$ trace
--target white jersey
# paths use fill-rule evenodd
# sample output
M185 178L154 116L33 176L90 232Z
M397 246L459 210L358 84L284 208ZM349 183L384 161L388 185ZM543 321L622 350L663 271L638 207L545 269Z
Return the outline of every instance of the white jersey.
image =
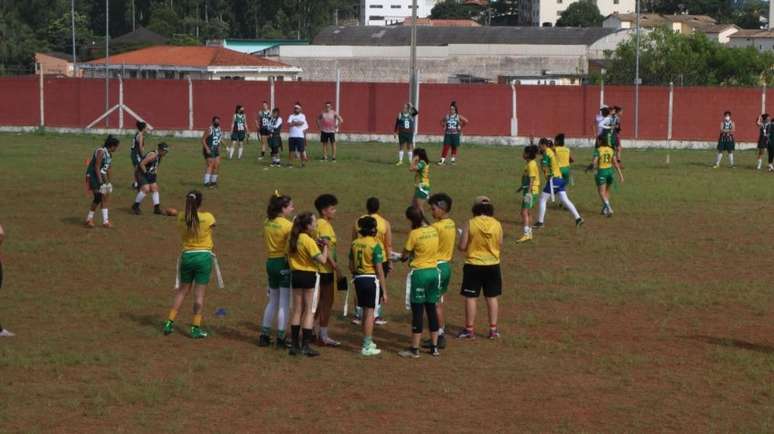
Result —
M602 117L598 122L597 127L598 131L598 135L609 132L611 131L614 125L615 121L612 115L606 117Z
M309 127L305 116L302 112L298 114L292 114L288 116L287 122L289 126L289 138L305 138L305 132ZM297 121L303 122L301 126L295 126L291 124Z

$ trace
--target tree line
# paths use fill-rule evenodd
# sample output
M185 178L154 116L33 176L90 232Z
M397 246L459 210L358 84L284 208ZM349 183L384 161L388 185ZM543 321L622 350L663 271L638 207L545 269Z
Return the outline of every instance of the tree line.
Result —
M106 20L106 0L75 0L76 50L80 58L86 59L103 55L102 47L107 24L109 36L114 37L122 35L142 26L170 38L172 43L185 44L199 44L214 38L310 39L322 28L337 21L341 23L357 20L359 12L359 0L109 0L108 19ZM68 53L72 52L71 31L71 0L0 0L0 74L22 74L34 71L34 52L53 51Z

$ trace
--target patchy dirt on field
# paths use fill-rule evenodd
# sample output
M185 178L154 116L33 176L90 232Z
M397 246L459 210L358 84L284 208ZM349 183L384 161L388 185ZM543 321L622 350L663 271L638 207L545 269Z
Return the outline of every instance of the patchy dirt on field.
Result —
M406 267L398 264L388 281L387 326L376 328L375 341L385 352L375 359L359 357L360 330L340 316L344 292L338 292L330 335L344 342L341 348L323 348L319 359L292 359L283 351L256 347L260 317L266 300L262 222L267 199L275 189L293 196L298 212L310 210L317 194L331 192L340 199L335 227L339 240L338 258L345 258L352 226L370 195L380 196L383 212L395 229L395 251L401 247L408 229L403 214L414 188L406 168L392 165L394 147L374 144L341 144L338 163L311 162L306 169L265 169L250 147L243 161L223 161L219 190L205 192L204 207L218 218L215 241L227 289L208 288L204 323L212 337L199 342L188 338L191 299L180 314L175 334L164 338L160 330L171 301L179 242L173 218L152 215L148 197L141 216L131 216L130 164L126 145L117 152L114 165L113 230L81 228L89 203L82 186L83 161L100 139L90 136L0 135L0 221L9 235L2 249L6 278L0 294L0 321L18 336L0 340L0 432L350 432L355 431L530 432L774 431L774 312L770 244L774 229L768 222L774 214L774 176L744 167L753 155L740 151L738 170L709 170L710 152L672 152L669 168L663 152L627 151L625 184L613 191L614 218L601 217L592 176L582 173L589 151L578 152L571 195L587 222L577 230L567 211L551 206L544 228L525 246L514 243L521 230L516 190L523 165L518 149L465 146L456 167L431 168L433 192L445 191L455 198L452 216L459 225L469 217L472 198L481 193L491 196L506 231L503 261L505 288L501 301L500 341L486 340L486 310L481 299L476 327L480 339L462 342L452 339L440 358L401 359L395 354L409 344L410 320L402 305ZM203 165L195 142L170 140L172 151L159 170L163 205L183 209L184 193L199 186ZM463 326L463 299L458 295L463 260L457 254L447 308L450 338ZM224 318L213 315L217 308L227 309Z

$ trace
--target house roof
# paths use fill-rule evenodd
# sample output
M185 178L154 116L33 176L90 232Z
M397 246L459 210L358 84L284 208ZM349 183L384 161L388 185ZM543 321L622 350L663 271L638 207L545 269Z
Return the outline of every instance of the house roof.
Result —
M591 28L525 27L441 27L419 26L417 30L417 46L444 46L452 44L481 44L548 45L589 45L618 30L600 27ZM313 45L354 46L406 46L410 44L411 27L407 26L360 26L356 27L329 27L322 30L313 40Z
M71 60L72 62L72 54L67 54L62 52L52 51L47 51L49 52L44 52L36 53L36 55L44 55L62 60L70 62Z
M466 19L439 19L421 18L417 18L416 22L418 26L448 27L481 27L481 25L474 20ZM411 18L407 18L401 24L405 26L409 26L413 23Z
M111 64L137 65L158 65L184 67L198 67L202 68L220 66L284 67L290 67L284 63L264 58L241 53L221 47L183 46L153 46L112 56L109 60ZM105 64L105 58L87 62L91 64Z
M141 26L134 31L125 34L111 39L111 44L147 44L158 45L168 43L168 38Z
M711 17L704 15L689 15L685 14L671 15L666 15L650 13L643 14L640 14L640 22L641 26L646 27L665 25L676 22L683 23L693 26L700 26L715 25L717 21ZM636 21L636 14L630 13L621 14L615 13L607 17L616 17L622 21L628 21L632 22Z
M774 31L768 30L746 29L741 29L728 37L732 38L774 38Z

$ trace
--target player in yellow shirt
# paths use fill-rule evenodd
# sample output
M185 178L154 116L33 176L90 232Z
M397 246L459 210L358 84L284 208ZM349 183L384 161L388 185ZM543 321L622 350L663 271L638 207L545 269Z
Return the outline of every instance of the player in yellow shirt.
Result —
M193 318L191 330L191 337L195 339L206 338L209 334L201 328L205 291L209 282L214 262L217 271L217 263L212 252L214 245L212 237L212 232L216 222L212 213L199 211L202 203L202 194L195 190L188 193L186 197L186 211L178 216L178 225L182 240L182 253L179 260L178 275L179 283L172 307L163 328L164 335L173 333L175 320L185 298L193 287L195 299L193 306Z
M292 199L288 196L276 193L270 198L267 210L267 218L264 224L264 239L267 257L266 264L266 270L268 278L268 300L263 313L261 332L258 345L262 347L271 346L271 331L275 316L277 317L277 333L276 348L281 349L287 348L287 342L285 334L290 305L290 269L287 256L289 239L292 228L291 216L294 211L294 205Z
M323 240L316 241L313 237L317 227L317 220L313 213L306 212L299 215L294 219L289 241L289 262L291 271L292 297L291 333L292 345L288 353L294 356L301 354L311 357L320 356L318 352L311 347L313 335L314 314L317 306L316 293L319 289L319 266L328 262L328 250L327 241ZM303 337L301 342L298 337L303 326Z
M366 207L367 213L359 218L368 216L373 217L377 223L377 228L376 239L380 243L384 253L382 267L386 279L391 269L391 264L389 260L390 253L392 252L392 232L390 222L379 214L380 206L379 198L371 197L366 200ZM386 325L387 321L384 319L381 304L377 304L375 312L376 317L375 322L376 325ZM355 316L352 321L353 324L360 325L362 317L362 309L358 305L355 310ZM358 219L353 226L352 235L353 240L359 237L359 223L360 219ZM382 290L380 294L385 295L386 291Z
M613 211L610 202L610 186L614 183L613 168L614 166L620 178L620 182L623 183L624 179L619 162L612 147L611 148L604 137L600 142L600 146L594 151L593 158L593 166L598 170L595 177L598 188L598 192L603 204L601 213L608 217L612 217Z
M365 216L358 219L359 236L353 240L350 251L349 258L350 267L357 296L357 304L363 311L363 330L364 338L361 350L361 355L368 356L373 356L381 353L373 341L372 337L374 325L374 314L376 306L389 300L385 293L382 297L382 292L386 292L386 283L383 268L385 254L381 244L376 237L377 233L377 220L370 216Z
M328 327L334 300L336 275L342 276L338 272L336 248L337 244L337 238L331 222L336 214L337 198L331 194L323 194L316 198L314 205L318 212L316 238L318 240L326 240L329 253L327 262L319 265L320 283L320 288L318 309L315 315L319 322L319 342L323 345L337 347L341 343L329 337L328 332Z
M465 329L458 334L459 339L475 339L474 327L476 314L477 301L482 289L487 302L489 322L489 339L497 339L500 335L497 328L498 314L498 298L502 293L502 281L500 265L500 255L503 239L502 227L499 221L494 218L494 208L489 198L482 196L476 198L472 210L473 218L469 220L463 230L458 246L459 250L466 253L466 260L463 269L463 277L461 293L465 298Z
M438 256L437 263L439 273L440 285L439 283L440 298L436 306L439 326L438 333L438 349L445 349L446 345L445 328L444 299L448 289L452 274L452 267L451 263L454 253L457 231L456 224L449 216L452 205L452 198L444 193L438 193L432 195L429 200L432 215L436 221L431 225L438 232L439 238ZM432 344L426 341L425 346L428 347Z
M543 155L542 163L546 180L546 185L540 197L540 202L537 222L532 228L537 229L544 227L544 222L548 200L558 196L562 204L573 216L577 227L581 226L584 222L573 203L570 200L565 190L566 184L563 178L559 165L558 159L553 149L553 143L549 140L545 138L541 138L539 142L540 151Z
M430 165L426 150L423 148L414 148L413 157L409 170L415 173L415 192L412 203L414 207L418 209L422 215L423 220L427 222L424 216L424 205L430 194Z
M553 149L556 155L561 174L566 186L567 187L571 185L571 165L574 161L571 155L571 150L565 146L565 135L561 133L555 136L554 145Z
M401 357L420 358L419 350L423 329L423 311L427 313L431 339L431 346L430 351L433 356L439 356L438 343L438 322L436 304L440 300L439 271L437 267L439 236L435 228L427 225L424 221L424 217L417 207L409 207L405 213L406 218L410 221L412 229L405 244L401 261L409 261L410 271L407 277L406 304L412 311L412 338L411 347L399 353Z
M532 228L530 224L530 211L534 206L535 200L540 190L540 181L538 165L536 161L538 150L537 145L529 145L524 148L523 158L526 162L519 190L522 194L521 215L523 223L523 236L516 241L520 243L532 240Z

